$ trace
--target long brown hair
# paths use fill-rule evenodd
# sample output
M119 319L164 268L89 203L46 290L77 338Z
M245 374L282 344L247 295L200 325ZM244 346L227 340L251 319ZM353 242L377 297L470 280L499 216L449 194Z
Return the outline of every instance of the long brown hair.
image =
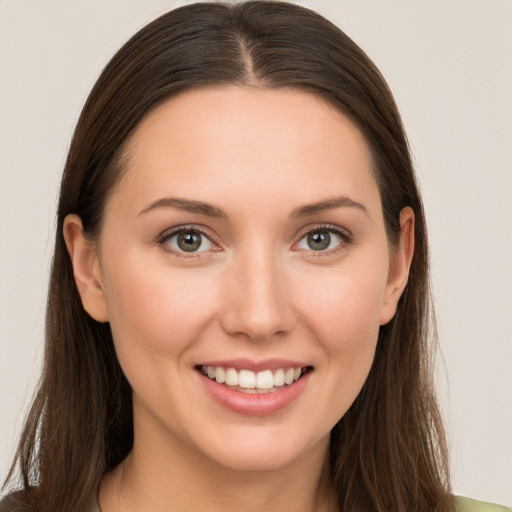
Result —
M181 90L212 85L233 84L272 88L296 88L318 95L342 111L361 129L372 152L390 247L395 246L400 232L399 213L407 205L415 212L415 250L409 281L392 321L380 329L375 359L367 381L353 405L332 431L328 478L338 497L340 510L415 512L452 510L445 439L432 387L432 324L428 274L428 250L423 210L402 123L392 96L382 76L364 52L338 28L311 10L284 2L250 1L234 5L214 3L192 4L167 13L143 28L117 52L98 79L83 109L71 145L62 180L55 246L47 308L45 356L41 381L21 437L20 443L6 486L23 488L16 501L28 510L86 512L103 476L125 458L133 445L131 389L117 361L109 325L96 322L84 312L75 284L71 264L64 242L62 229L64 217L72 212L81 216L86 234L94 238L100 230L105 205L123 170L123 145L144 116L164 100Z

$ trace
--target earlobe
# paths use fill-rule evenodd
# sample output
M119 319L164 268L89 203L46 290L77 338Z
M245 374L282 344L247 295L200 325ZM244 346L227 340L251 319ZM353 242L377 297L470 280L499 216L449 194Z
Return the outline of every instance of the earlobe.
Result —
M92 318L99 322L106 322L109 320L103 288L100 267L95 243L87 239L83 231L83 225L79 215L71 214L64 219L63 232L67 249L71 259L75 281L85 310Z
M404 207L400 214L400 226L401 230L399 244L392 258L389 271L385 294L381 309L380 320L380 325L385 325L392 319L395 313L398 302L404 290L408 280L410 268L414 252L414 211L409 207Z

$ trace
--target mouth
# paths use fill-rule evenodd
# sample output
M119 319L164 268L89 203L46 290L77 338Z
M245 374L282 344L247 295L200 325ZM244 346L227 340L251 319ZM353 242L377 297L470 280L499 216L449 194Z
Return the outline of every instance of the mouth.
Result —
M212 381L238 392L249 394L267 394L282 390L298 381L313 370L313 366L293 367L287 367L254 371L247 369L238 369L231 367L202 365L198 365L196 368L200 373Z

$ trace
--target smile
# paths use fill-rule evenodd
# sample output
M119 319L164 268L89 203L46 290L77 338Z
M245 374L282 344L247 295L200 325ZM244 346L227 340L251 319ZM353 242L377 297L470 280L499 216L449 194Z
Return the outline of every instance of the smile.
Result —
M198 368L202 374L218 384L223 384L229 388L241 392L251 394L258 394L271 393L279 390L296 382L306 373L310 371L311 367L297 367L270 369L257 372L247 369L242 369L238 370L232 367L212 366L203 365Z

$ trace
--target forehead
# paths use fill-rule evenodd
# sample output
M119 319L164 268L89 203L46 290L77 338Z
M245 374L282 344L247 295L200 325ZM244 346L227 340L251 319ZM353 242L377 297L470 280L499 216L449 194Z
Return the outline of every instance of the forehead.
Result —
M150 200L156 194L193 195L202 200L210 200L214 192L232 193L238 195L242 192L256 196L261 193L268 200L273 192L307 202L315 195L325 196L330 193L355 194L362 187L376 187L369 148L360 131L350 119L320 97L307 92L291 89L270 89L231 86L189 90L167 100L149 113L133 133L127 146L125 175L120 186ZM337 187L344 190L330 190Z
M135 130L128 143L131 149L140 149L140 143L151 146L151 136L156 144L164 137L168 140L173 137L182 143L203 135L213 142L224 137L229 137L234 143L241 142L246 145L252 142L255 145L269 144L278 134L278 141L283 144L299 144L306 150L312 149L307 145L318 144L323 139L326 145L333 141L329 136L334 126L345 133L337 141L337 145L343 150L343 142L352 143L357 139L359 144L366 145L357 126L346 115L322 98L314 94L291 88L271 89L247 86L221 86L190 89L170 98L158 106L147 115ZM339 133L333 133L334 138Z

